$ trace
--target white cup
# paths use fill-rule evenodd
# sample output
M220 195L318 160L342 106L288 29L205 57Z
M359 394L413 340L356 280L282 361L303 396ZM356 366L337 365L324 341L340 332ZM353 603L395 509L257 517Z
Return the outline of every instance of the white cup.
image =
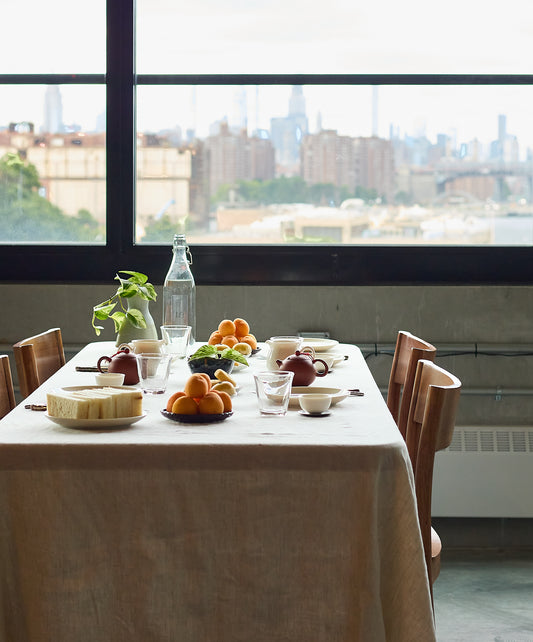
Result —
M157 353L161 353L164 342L163 340L140 339L136 339L131 341L130 343L134 353L137 354Z
M103 386L122 386L125 378L125 374L116 372L117 373L113 373L108 372L104 373L95 373L95 379L96 385Z
M328 410L331 404L331 395L316 393L310 394L303 394L299 396L299 403L302 410L310 414L320 414Z

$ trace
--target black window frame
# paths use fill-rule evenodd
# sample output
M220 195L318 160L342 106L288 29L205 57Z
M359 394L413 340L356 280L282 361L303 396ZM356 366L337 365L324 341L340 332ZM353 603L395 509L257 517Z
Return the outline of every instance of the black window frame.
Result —
M169 75L135 74L135 29L134 0L115 0L107 3L107 74L0 74L0 84L97 84L106 86L107 133L106 138L106 225L107 239L105 245L0 245L0 273L3 282L108 283L118 269L133 269L147 273L155 284L162 283L169 263L171 239L167 245L136 244L134 238L135 184L135 86L174 85L306 85L310 84L329 85L355 84L374 85L533 85L533 75L423 74L239 75ZM233 245L199 244L190 246L194 257L194 274L198 285L393 285L436 284L523 285L533 283L533 246L334 245L328 244L296 245Z

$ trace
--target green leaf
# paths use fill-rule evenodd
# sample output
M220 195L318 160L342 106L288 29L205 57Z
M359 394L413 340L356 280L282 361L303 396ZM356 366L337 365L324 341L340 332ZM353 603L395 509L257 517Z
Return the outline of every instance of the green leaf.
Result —
M147 282L148 278L145 274L133 271L124 270L119 270L119 274L130 274L129 282L137 284L142 285ZM122 280L117 273L116 279Z
M126 316L124 312L118 311L109 316L113 320L115 328L115 332L119 332L125 320Z
M112 311L115 307L116 303L111 303L113 304L95 306L93 309L94 313L94 317L99 320L106 320L109 316Z
M112 317L115 327L116 333L120 330L127 317L135 328L146 328L146 323L144 317L140 311L135 309L126 311L123 303L121 302L122 311L111 313L115 307L119 299L126 299L138 296L145 300L156 300L157 295L153 284L149 283L147 275L139 272L127 270L119 270L114 279L120 282L116 292L110 298L94 307L93 312L92 325L97 336L103 328L95 325L95 320L105 320ZM129 275L129 278L124 278L120 275Z
M138 286L135 285L127 281L123 281L117 290L118 296L125 298L129 298L134 296L138 294Z
M231 359L242 364L247 366L249 365L246 359L242 354L232 348L228 348L221 353L221 357Z
M147 283L143 286L139 286L139 291L146 300L156 300L157 296L154 286L150 283Z
M134 327L143 329L147 327L146 322L143 315L139 310L132 308L126 313L126 317L131 323Z
M207 344L202 346L192 355L188 358L192 359L204 357L216 357L218 353L215 347L211 345Z

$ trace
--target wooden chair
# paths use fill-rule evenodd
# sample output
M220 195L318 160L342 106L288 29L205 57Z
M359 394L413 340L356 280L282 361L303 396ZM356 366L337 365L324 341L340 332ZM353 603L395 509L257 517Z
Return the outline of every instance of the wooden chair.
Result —
M429 580L431 588L440 573L440 557L442 545L438 535L431 525L431 507L434 461L436 452L449 446L454 432L456 413L462 384L458 378L428 360L420 360L417 365L407 425L406 442L414 472L419 521L420 525Z
M431 344L405 331L398 331L397 339L389 381L387 399L387 405L403 437L405 438L407 421L417 363L421 359L433 361L436 354L436 348Z
M65 364L65 358L61 332L58 327L18 342L13 347L21 395L24 399Z
M8 355L0 355L0 419L6 415L11 410L15 407L15 398L12 377Z

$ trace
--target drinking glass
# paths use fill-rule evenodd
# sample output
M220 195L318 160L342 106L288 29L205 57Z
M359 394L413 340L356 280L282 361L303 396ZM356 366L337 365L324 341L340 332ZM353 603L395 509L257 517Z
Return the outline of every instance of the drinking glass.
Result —
M192 328L188 325L161 325L161 335L164 343L163 346L163 351L171 356L173 360L178 359L182 359L186 357Z
M277 372L267 371L254 374L255 383L260 413L266 415L285 415L287 411L289 402L293 377L294 373L290 371L284 371L278 370Z
M167 354L147 353L136 354L141 390L147 394L163 394L166 390L170 369L171 359L171 355Z

